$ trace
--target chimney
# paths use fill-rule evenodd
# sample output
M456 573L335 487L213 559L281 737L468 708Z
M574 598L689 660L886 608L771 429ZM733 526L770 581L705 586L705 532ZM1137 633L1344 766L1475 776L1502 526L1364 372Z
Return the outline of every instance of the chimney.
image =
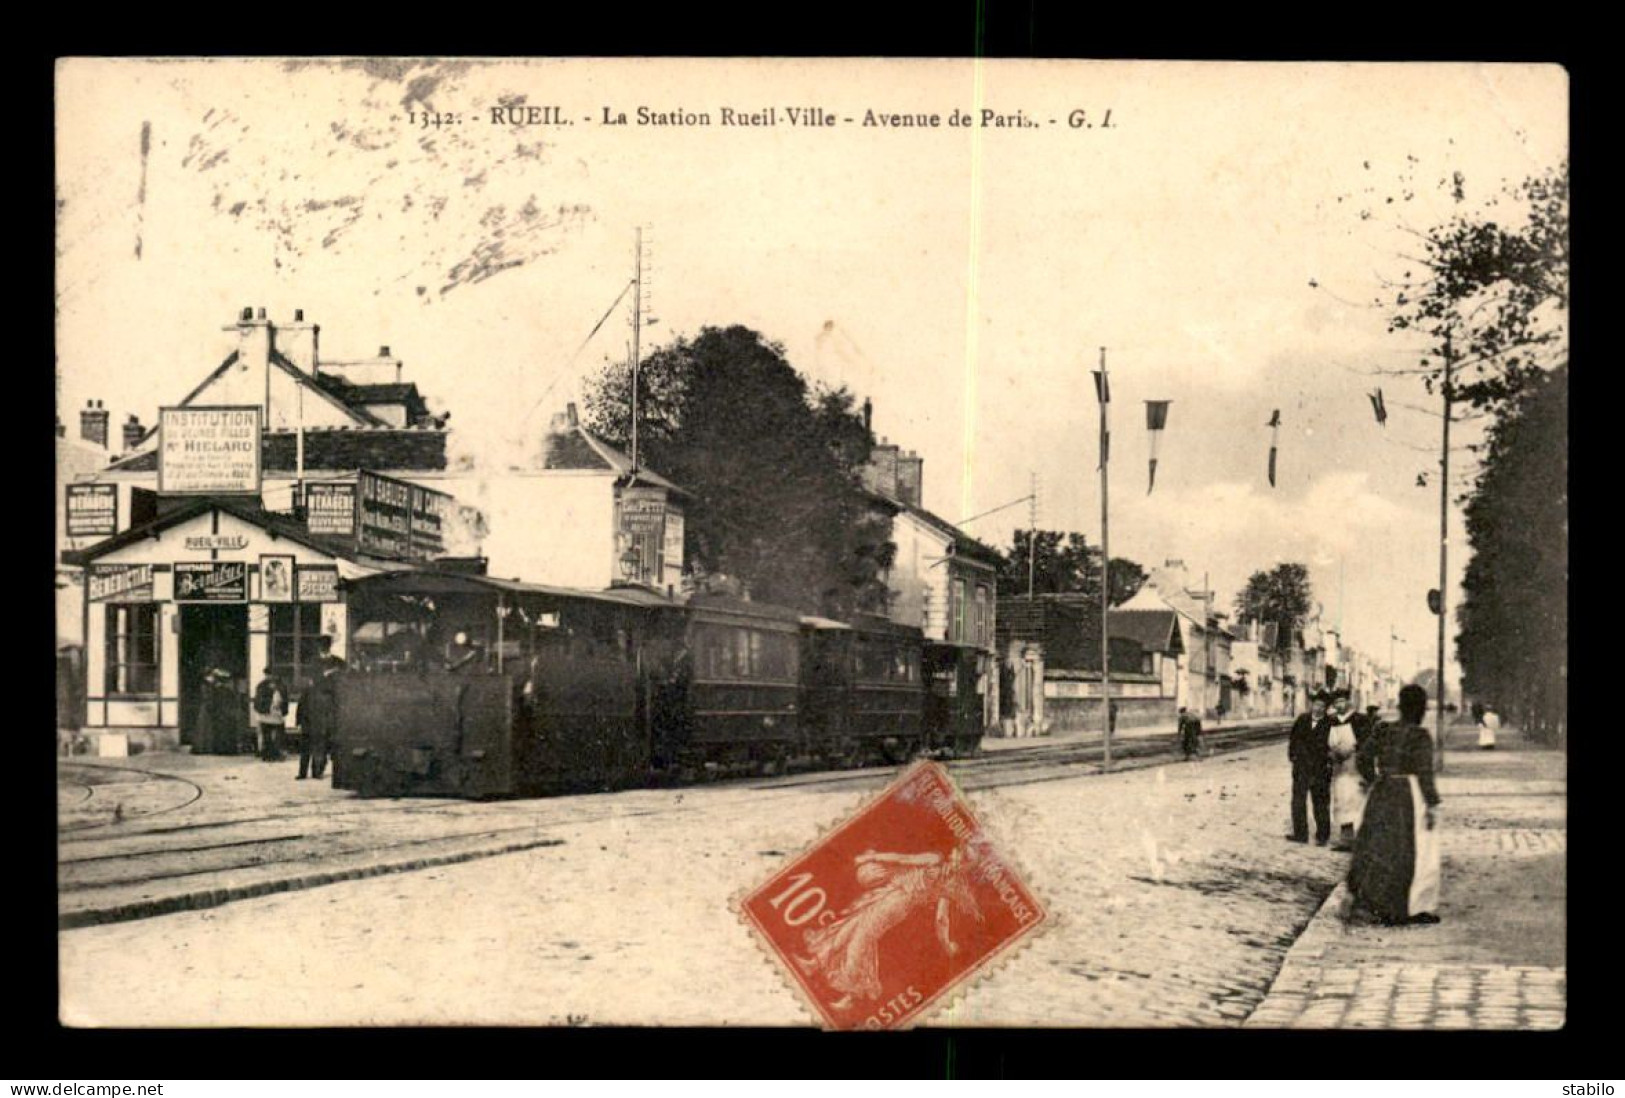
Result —
M304 309L295 309L292 322L277 326L274 333L275 349L303 373L314 376L319 370L319 325L305 321Z
M863 404L863 422L866 431L872 433L872 415L873 407L871 399L866 397Z
M883 438L872 450L869 462L863 473L865 482L872 491L892 499L899 499L899 447Z
M223 330L236 332L239 340L237 351L238 357L236 370L249 372L253 377L264 379L267 370L272 343L272 326L265 316L265 308L260 308L256 319L254 308L244 307L237 323Z
M137 415L131 414L123 428L123 448L126 453L135 450L139 445L146 433L146 429L142 425Z
M577 406L573 401L567 404L566 414L568 425L573 428L578 425L578 419Z
M897 459L896 472L897 497L900 501L916 507L923 507L923 458L912 450Z
M83 439L105 449L108 444L110 413L103 409L101 400L87 401L87 407L81 411L81 435Z

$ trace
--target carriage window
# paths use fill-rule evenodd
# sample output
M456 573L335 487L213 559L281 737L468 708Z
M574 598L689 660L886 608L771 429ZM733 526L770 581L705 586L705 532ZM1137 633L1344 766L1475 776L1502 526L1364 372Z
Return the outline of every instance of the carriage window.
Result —
M796 643L794 637L778 633L754 633L753 638L759 645L759 657L754 664L755 676L759 678L784 681L794 679L797 673L797 660Z

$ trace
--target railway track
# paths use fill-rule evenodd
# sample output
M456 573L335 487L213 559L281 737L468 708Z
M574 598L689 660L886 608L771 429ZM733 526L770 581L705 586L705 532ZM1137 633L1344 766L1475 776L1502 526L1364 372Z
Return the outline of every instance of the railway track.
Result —
M61 763L58 767L59 834L87 832L174 812L192 805L203 797L203 790L198 784L180 776L114 765Z
M689 813L768 811L788 793L878 790L896 776L898 767L794 773L772 778L725 779L694 786L634 789L610 797L596 794L487 802L417 799L395 801L317 800L267 806L244 815L187 820L180 809L210 807L201 786L182 776L99 765L64 766L59 776L59 809L63 814L59 920L63 928L149 916L278 890L274 880L340 879L394 872L556 843L559 831L615 819L649 820ZM996 751L946 763L960 785L970 791L1075 779L1100 773L1103 751L1096 741ZM1177 744L1173 735L1128 738L1114 745L1113 772L1158 764L1175 758ZM1232 753L1283 738L1287 724L1215 731L1203 737L1208 754ZM114 787L130 808L116 819L108 818ZM233 882L255 880L257 891L240 895Z

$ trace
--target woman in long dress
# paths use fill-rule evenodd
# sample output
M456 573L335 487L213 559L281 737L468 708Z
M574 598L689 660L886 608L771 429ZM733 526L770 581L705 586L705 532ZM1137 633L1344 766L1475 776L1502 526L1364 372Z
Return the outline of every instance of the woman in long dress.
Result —
M1436 810L1440 802L1433 778L1433 743L1423 725L1428 695L1420 686L1408 685L1399 694L1400 722L1380 727L1367 741L1365 749L1373 752L1377 778L1368 796L1348 878L1352 903L1387 924L1438 922L1440 852Z
M1356 758L1359 739L1347 691L1340 691L1328 738L1328 755L1331 772L1331 812L1334 831L1333 848L1342 851L1352 850L1364 808L1365 794Z
M796 959L804 972L820 972L831 989L844 994L831 1005L843 1009L851 1005L854 996L868 1001L879 998L883 987L878 970L881 938L915 912L935 905L936 932L939 942L950 957L959 951L950 934L949 913L951 904L980 919L980 910L962 874L961 856L957 847L946 860L934 852L914 855L867 852L855 858L857 881L868 888L830 924L805 933L807 956Z

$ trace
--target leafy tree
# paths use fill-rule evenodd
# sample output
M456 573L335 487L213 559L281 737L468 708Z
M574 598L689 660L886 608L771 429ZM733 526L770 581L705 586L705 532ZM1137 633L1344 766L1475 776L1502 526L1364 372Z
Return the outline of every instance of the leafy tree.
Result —
M1035 594L1084 593L1098 598L1100 590L1100 552L1090 548L1084 535L1074 532L1016 530L1013 535L1013 550L1005 559L998 575L998 594L1019 595L1029 592L1029 558L1032 562L1032 589ZM1116 605L1128 600L1144 585L1148 574L1137 562L1124 558L1112 558L1109 568L1111 604Z
M1457 610L1457 656L1462 666L1465 691L1501 708L1537 738L1552 738L1566 714L1568 559L1567 445L1568 366L1529 382L1488 433L1481 475L1464 512L1472 553L1464 578L1464 598Z
M1457 612L1457 650L1466 690L1513 711L1520 724L1537 736L1550 736L1566 717L1567 451L1569 255L1569 191L1567 162L1508 187L1477 210L1459 212L1425 232L1413 232L1422 253L1379 303L1388 307L1391 331L1424 336L1427 347L1419 369L1430 392L1442 386L1445 354L1453 368L1447 397L1488 419L1475 479L1464 500L1471 555ZM1465 205L1465 182L1459 174L1450 180L1452 198Z
M875 509L862 489L860 473L873 441L846 390L812 389L787 360L782 346L743 326L709 327L649 354L640 366L638 460L694 494L686 514L685 533L687 558L698 573L731 576L763 600L840 616L858 609L884 609L884 572L892 560L889 518ZM631 381L626 367L613 363L589 384L584 400L589 428L618 446L630 449Z
M1446 348L1454 358L1450 398L1496 414L1506 411L1521 393L1567 359L1567 314L1569 299L1569 190L1567 162L1508 188L1477 212L1459 214L1420 234L1421 252L1381 303L1390 309L1389 331L1422 334L1430 347L1419 361L1429 392L1441 384ZM1465 203L1465 182L1458 172L1450 181L1457 204Z
M1274 623L1278 625L1282 644L1290 641L1308 617L1312 596L1307 568L1302 563L1280 563L1268 571L1255 571L1236 598L1234 606L1238 620L1245 622Z

